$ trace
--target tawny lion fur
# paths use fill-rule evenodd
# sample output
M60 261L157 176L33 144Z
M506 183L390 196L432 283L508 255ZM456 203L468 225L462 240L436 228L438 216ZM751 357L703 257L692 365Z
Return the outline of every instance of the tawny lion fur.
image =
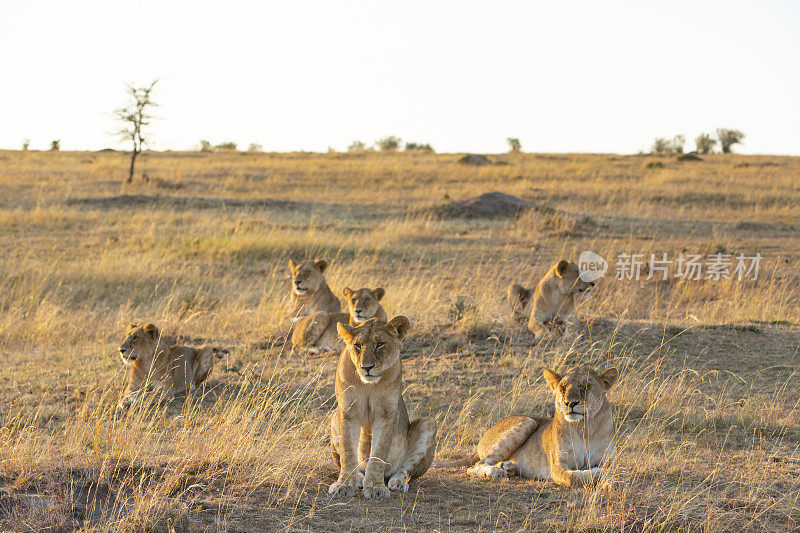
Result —
M402 395L403 386L400 352L402 342L410 328L410 321L405 316L396 316L387 323L375 317L357 326L337 324L338 331L346 346L340 356L335 383L338 406L331 423L331 447L333 458L340 471L337 481L329 487L329 494L342 497L352 497L362 487L365 498L389 498L392 491L407 491L409 482L423 475L431 465L435 451L436 424L430 416L410 421Z
M611 461L615 452L613 420L611 406L606 397L606 391L614 385L619 375L617 368L610 368L599 374L584 365L569 369L563 376L544 369L544 376L555 396L555 416L551 418L532 418L525 416L513 416L503 419L487 431L478 444L476 454L471 462L480 459L468 471L471 475L496 479L516 475L527 478L551 480L560 485L572 487L595 483L604 473L604 465Z
M292 353L322 354L335 349L341 345L338 338L337 323L360 324L371 318L378 318L386 322L387 316L380 302L386 291L380 287L373 289L363 288L354 291L346 286L343 290L343 295L348 308L348 313L330 313L323 311L316 312L302 319L296 324L292 336Z
M552 335L559 336L563 333L562 324L566 323L566 333L573 333L580 329L580 323L575 308L580 298L588 292L596 283L581 280L578 264L565 260L561 260L554 264L536 286L534 290L526 289L517 283L508 288L508 297L510 305L510 320L517 321L528 320L527 327L535 335L537 340L545 339Z
M157 327L152 323L141 326L130 324L124 340L118 349L124 363L129 364L129 382L117 407L126 407L141 399L144 393L155 388L162 389L166 398L182 395L198 387L208 376L212 370L215 358L221 359L228 351L207 345L198 348L179 345L170 345L171 337L162 337Z
M296 264L290 259L288 263L292 276L292 284L289 302L286 308L286 316L294 325L305 317L320 311L331 313L340 313L341 309L340 301L335 296L325 280L324 273L329 263L325 260L306 260Z

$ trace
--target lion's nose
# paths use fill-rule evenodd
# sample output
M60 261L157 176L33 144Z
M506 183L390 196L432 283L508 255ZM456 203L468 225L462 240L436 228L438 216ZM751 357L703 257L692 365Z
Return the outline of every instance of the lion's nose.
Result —
M363 365L361 366L362 370L366 373L369 373L372 368L374 368L374 365Z
M579 401L566 401L564 402L567 407L571 409L578 405L579 403Z

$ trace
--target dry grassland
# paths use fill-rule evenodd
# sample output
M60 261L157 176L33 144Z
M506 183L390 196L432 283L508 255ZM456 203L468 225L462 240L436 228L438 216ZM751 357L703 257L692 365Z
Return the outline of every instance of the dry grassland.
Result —
M800 529L800 158L711 155L696 163L660 157L665 168L646 168L654 157L573 154L496 156L507 164L478 167L459 165L457 155L401 154L326 154L144 153L140 164L151 180L124 187L126 156L118 153L0 152L0 446L0 528L13 530L174 531L349 531L516 531L521 529L587 531L783 531ZM414 328L404 347L405 397L413 416L429 413L439 424L438 458L458 458L470 453L484 429L511 413L539 415L553 410L540 370L578 363L619 366L622 379L609 395L615 407L620 459L605 488L571 489L533 480L475 481L459 468L430 470L408 493L385 502L329 499L326 488L337 476L327 448L336 356L292 358L283 342L287 327L278 319L289 290L288 258L328 258L328 281L337 295L343 286L384 286L387 313L409 315ZM506 321L505 287L513 281L531 285L557 258L576 257L587 249L613 260L619 253L761 253L761 272L757 281L601 280L593 297L578 309L587 326L580 338L532 346L530 334ZM216 367L202 394L180 401L114 414L125 376L116 348L129 322L146 320L198 342L212 342L234 349L226 362ZM520 197L540 208L511 219L440 219L424 213L426 207L497 190Z

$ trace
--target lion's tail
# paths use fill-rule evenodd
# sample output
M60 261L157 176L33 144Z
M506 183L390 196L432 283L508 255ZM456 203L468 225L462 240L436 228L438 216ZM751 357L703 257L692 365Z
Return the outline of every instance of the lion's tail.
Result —
M479 460L479 456L476 452L469 456L469 457L457 460L449 461L434 461L431 468L452 468L472 465Z

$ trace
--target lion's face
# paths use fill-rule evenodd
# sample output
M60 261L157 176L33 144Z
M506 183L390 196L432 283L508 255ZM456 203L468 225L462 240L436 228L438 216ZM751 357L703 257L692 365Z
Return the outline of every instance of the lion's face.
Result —
M410 320L404 316L396 316L387 323L377 318L370 319L358 326L351 326L341 323L337 324L339 335L344 341L348 352L361 381L368 384L372 384L378 382L385 371L393 366L399 360L402 341L410 328Z
M562 260L556 265L555 274L559 281L560 291L564 294L578 294L587 293L595 284L595 282L587 282L581 279L578 264L566 260Z
M578 366L570 369L562 376L546 369L543 372L545 379L554 393L556 413L562 415L567 422L576 422L590 417L601 408L606 398L606 391L611 388L618 379L619 373L616 368L610 368L599 374L587 366Z
M320 286L324 281L323 273L329 264L324 260L307 260L295 265L290 259L289 264L292 276L292 289L295 294L299 296L313 294Z
M354 291L346 286L343 290L343 295L348 306L350 315L356 324L361 324L367 320L375 317L381 307L379 302L385 294L385 290L381 287L374 289L364 288Z
M158 341L159 335L159 331L155 325L151 323L141 326L132 323L128 329L125 339L118 349L124 363L129 363L138 359L152 355L155 351L154 348Z

